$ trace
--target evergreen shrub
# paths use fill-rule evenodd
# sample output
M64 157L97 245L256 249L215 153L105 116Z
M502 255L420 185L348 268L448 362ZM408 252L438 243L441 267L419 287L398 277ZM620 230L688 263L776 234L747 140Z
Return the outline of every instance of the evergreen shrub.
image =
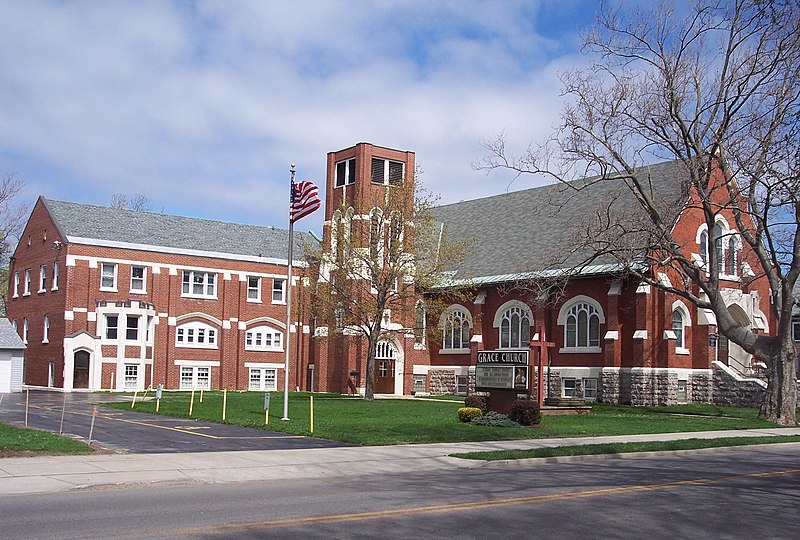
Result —
M521 427L520 424L512 420L506 415L493 411L488 411L483 415L472 420L471 425L482 425L494 427Z
M532 400L525 399L523 400L515 400L512 404L511 411L508 417L524 426L528 426L540 423L541 419L541 412L538 403Z

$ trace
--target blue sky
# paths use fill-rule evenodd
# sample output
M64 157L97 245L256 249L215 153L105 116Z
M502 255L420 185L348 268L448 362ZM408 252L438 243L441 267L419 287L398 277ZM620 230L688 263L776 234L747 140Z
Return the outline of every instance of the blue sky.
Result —
M83 1L55 2L3 0L0 22L0 175L14 174L27 183L21 202L32 206L38 196L108 206L114 193L147 195L155 211L234 222L286 227L289 163L297 163L298 178L324 183L326 154L362 141L416 152L422 183L445 203L505 192L510 177L474 171L470 164L485 155L480 142L504 131L519 150L550 133L558 120L561 100L558 73L588 62L579 52L578 31L591 23L597 3L589 0L495 1L198 1ZM299 229L321 231L321 211L298 222ZM534 179L516 180L513 190L533 186Z

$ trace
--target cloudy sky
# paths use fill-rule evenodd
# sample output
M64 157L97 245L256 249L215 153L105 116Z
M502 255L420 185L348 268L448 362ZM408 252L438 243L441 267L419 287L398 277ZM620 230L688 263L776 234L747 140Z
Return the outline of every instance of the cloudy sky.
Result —
M520 149L549 133L558 120L560 97L559 73L587 61L579 54L579 31L590 24L597 4L592 0L450 1L423 0L209 1L73 1L3 0L0 21L0 177L13 174L27 184L21 201L32 206L38 196L109 206L113 194L146 194L154 210L210 219L286 227L289 163L297 163L298 178L324 182L327 153L362 141L415 152L423 183L445 203L505 192L510 177L474 171L470 164L485 155L480 142L503 131ZM321 230L321 211L297 224L300 230ZM534 179L517 180L510 189L532 187Z

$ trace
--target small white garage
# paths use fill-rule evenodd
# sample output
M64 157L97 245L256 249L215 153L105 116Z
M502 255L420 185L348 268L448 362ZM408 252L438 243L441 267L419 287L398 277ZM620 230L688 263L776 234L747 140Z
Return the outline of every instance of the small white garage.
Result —
M0 393L21 392L23 384L23 370L25 345L20 337L17 333L8 319L2 318L0 321Z

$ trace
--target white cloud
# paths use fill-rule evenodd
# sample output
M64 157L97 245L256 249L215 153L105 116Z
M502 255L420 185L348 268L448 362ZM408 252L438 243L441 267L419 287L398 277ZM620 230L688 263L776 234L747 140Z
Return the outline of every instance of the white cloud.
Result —
M521 148L548 133L558 119L560 86L555 71L577 61L571 20L585 16L586 7L563 1L559 20L544 19L546 10L532 2L377 2L364 9L350 2L50 2L6 0L0 27L0 174L14 173L27 181L29 203L39 196L109 205L112 193L145 193L159 210L215 219L285 226L289 162L297 162L299 177L324 182L326 153L363 141L416 152L425 185L445 203L504 191L508 180L474 171L469 164L483 156L480 141L504 130ZM301 228L320 228L321 212L301 222ZM555 23L570 30L553 38Z

